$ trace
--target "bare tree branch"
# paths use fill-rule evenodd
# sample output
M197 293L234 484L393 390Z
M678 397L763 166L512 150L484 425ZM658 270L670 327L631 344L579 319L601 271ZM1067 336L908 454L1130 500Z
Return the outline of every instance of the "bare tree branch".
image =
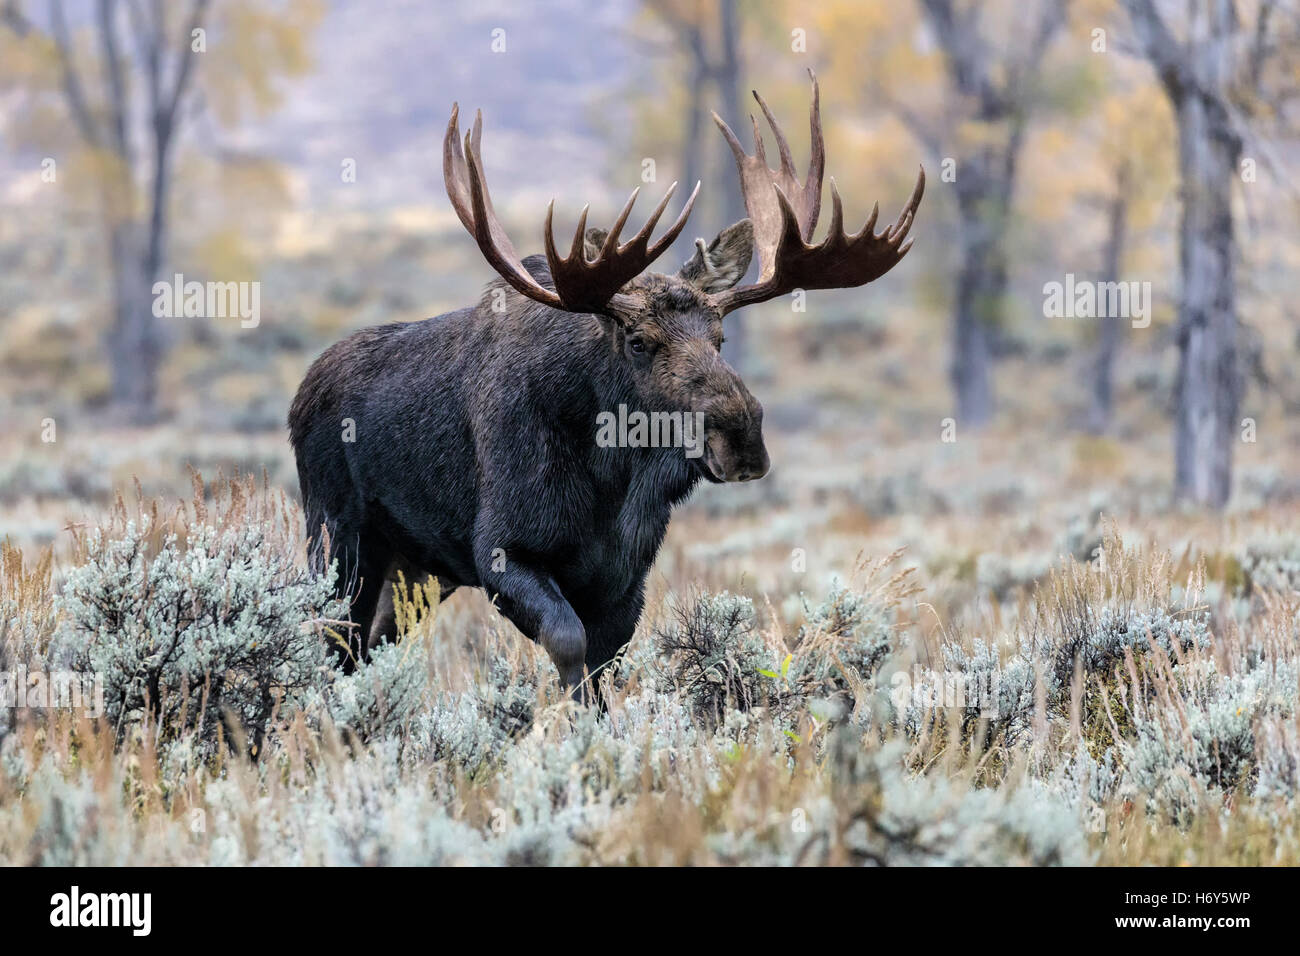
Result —
M149 117L156 116L160 107L162 91L161 65L162 25L157 19L150 19L138 0L127 0L128 13L133 24L138 54L145 66L149 95ZM158 13L156 5L153 10Z
M940 134L916 111L903 101L882 89L877 89L876 95L899 119L908 129L910 133L936 162L941 162L944 157Z
M1053 37L1065 25L1071 0L1041 0L1038 7L1038 16L1030 39L1023 48L1023 55L1018 58L1009 58L1008 76L1006 87L1011 92L1007 98L1022 102L1024 95L1022 83L1036 75Z
M127 95L123 77L122 64L117 45L116 0L98 0L98 11L100 38L104 59L103 68L110 95L109 104L113 137L118 155L129 161L130 149L127 132Z
M0 22L4 23L20 38L27 36L32 30L32 23L26 16L19 4L19 0L7 0L0 9Z
M1188 82L1185 69L1182 64L1186 61L1187 51L1176 39L1156 9L1153 0L1122 0L1142 46L1145 56L1152 65L1172 99L1183 95Z
M193 0L190 17L177 54L179 58L171 93L164 100L159 89L153 101L154 160L151 192L149 238L145 262L145 273L152 277L161 265L166 228L166 201L170 171L170 155L178 108L191 76L196 54L190 49L193 32L201 27L210 0ZM158 52L164 43L164 23L160 2L155 7L156 31L152 48Z
M1003 92L993 84L988 66L991 58L986 55L985 44L977 25L981 4L971 4L964 15L955 9L952 0L922 0L922 4L939 43L945 51L945 62L954 85L963 95L974 97L980 104L980 119L990 119L1004 115L1010 107Z
M1263 0L1256 19L1255 29L1251 52L1247 59L1247 73L1250 85L1254 88L1259 87L1264 64L1272 49L1268 42L1270 20L1276 7L1273 0Z
M209 0L193 0L189 22L182 39L179 66L167 108L169 120L174 119L177 108L187 86L192 72L195 56L190 48L193 32L202 27Z
M91 146L99 147L102 138L89 108L80 79L73 64L71 45L63 10L62 0L51 0L52 37L59 60L62 85L71 113L84 140Z

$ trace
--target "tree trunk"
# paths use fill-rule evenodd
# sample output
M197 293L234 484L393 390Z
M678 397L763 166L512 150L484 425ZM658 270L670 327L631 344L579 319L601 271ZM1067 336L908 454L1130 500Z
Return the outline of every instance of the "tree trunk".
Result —
M1176 388L1175 489L1178 496L1201 505L1221 508L1230 497L1233 450L1237 434L1242 385L1238 360L1238 331L1235 303L1234 232L1231 191L1242 147L1220 100L1199 90L1221 91L1231 74L1229 38L1234 30L1232 6L1225 0L1215 0L1193 20L1192 40L1198 52L1197 84L1185 86L1174 102L1179 133L1181 189L1180 258L1182 289L1178 321L1179 367Z
M1093 398L1088 429L1094 434L1104 434L1109 427L1113 410L1113 368L1120 341L1123 316L1107 315L1100 319L1099 338L1093 378ZM1127 230L1128 202L1128 177L1127 166L1121 166L1117 179L1116 192L1109 209L1107 237L1101 271L1101 282L1119 282Z
M167 208L173 126L170 114L160 114L154 118L153 167L148 192L148 222L132 221L129 207L115 207L115 200L109 200L110 248L114 298L114 317L108 345L112 379L112 400L128 423L149 424L157 420L157 377L166 349L167 329L153 313L153 286L162 268L168 223ZM121 186L122 195L129 194L132 183ZM130 163L123 155L123 164L129 168Z
M1239 147L1229 131L1220 128L1207 102L1190 92L1178 106L1182 203L1180 246L1182 289L1178 322L1179 367L1176 388L1175 484L1177 494L1203 506L1222 507L1230 497L1233 448L1237 433L1241 385L1237 357L1237 324L1235 305L1234 233L1231 206L1231 183L1236 171Z
M710 72L710 65L704 36L699 26L692 24L685 29L684 42L691 52L691 68L687 84L687 124L682 146L681 166L682 176L679 187L688 196L696 181L702 178L702 137L705 113L702 101ZM689 259L694 250L694 234L687 229L676 240L670 252L679 263Z
M1004 242L1015 169L1021 138L1019 126L1014 126L1001 150L986 150L966 160L958 172L957 183L962 243L962 259L955 290L950 378L955 395L958 423L978 429L992 418L995 407L991 373L992 341L1007 290L1007 269Z
M111 397L113 405L133 424L148 424L156 418L157 377L162 355L162 328L153 313L153 275L148 271L144 246L138 225L127 221L110 228L110 254L114 314L106 345L111 371Z
M990 370L991 361L990 326L996 306L1005 290L1005 272L1002 281L998 281L998 270L989 263L997 251L981 241L964 243L962 265L957 282L953 332L953 351L950 367L950 376L956 399L958 423L975 428L983 426L991 419L994 406Z

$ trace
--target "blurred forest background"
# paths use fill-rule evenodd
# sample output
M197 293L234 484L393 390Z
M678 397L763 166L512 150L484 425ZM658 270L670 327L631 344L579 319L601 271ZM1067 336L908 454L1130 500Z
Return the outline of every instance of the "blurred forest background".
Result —
M765 407L773 473L749 487L703 487L673 526L663 568L746 591L786 585L795 548L819 580L851 565L855 554L907 547L938 607L981 614L1015 601L1063 553L1086 558L1099 543L1102 514L1152 530L1177 550L1194 544L1226 583L1244 551L1294 525L1300 501L1300 333L1296 99L1300 88L1300 12L1283 0L895 0L650 0L442 3L339 0L0 0L0 538L60 549L65 532L138 478L146 494L183 493L191 471L261 473L297 494L283 418L300 377L322 348L360 326L424 318L471 302L491 276L444 197L439 147L453 100L484 111L487 175L517 245L537 252L546 201L555 196L561 233L585 201L606 222L635 184L703 181L702 198L667 270L685 258L690 242L744 216L732 161L709 111L742 130L757 87L782 119L803 168L809 67L820 79L828 161L855 230L876 202L892 221L922 162L929 178L910 257L875 286L753 307L729 319L730 354ZM151 284L179 273L188 280L261 283L261 319L153 317ZM1151 283L1151 322L1045 316L1044 286L1067 279Z

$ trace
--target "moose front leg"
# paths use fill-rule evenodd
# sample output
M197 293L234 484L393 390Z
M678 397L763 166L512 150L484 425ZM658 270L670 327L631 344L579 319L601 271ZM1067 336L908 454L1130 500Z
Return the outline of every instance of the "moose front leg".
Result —
M594 685L598 681L618 653L632 640L644 606L644 582L639 582L622 597L613 602L596 607L589 612L585 610L582 616L586 626L587 641L586 666Z
M495 598L499 610L527 636L545 649L556 667L563 685L573 691L576 699L582 699L581 687L588 643L584 626L550 574L502 555L501 551L486 550L486 554L476 555L481 583L489 596Z

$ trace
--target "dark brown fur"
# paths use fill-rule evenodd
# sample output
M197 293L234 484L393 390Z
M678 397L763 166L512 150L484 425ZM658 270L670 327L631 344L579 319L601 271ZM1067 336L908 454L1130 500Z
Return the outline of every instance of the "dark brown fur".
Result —
M643 605L645 577L662 540L671 510L698 482L759 478L769 466L761 435L762 409L721 355L722 318L702 290L739 279L748 263L747 225L730 228L676 276L647 273L625 287L620 312L606 316L567 313L537 304L497 281L476 306L420 322L364 329L326 350L307 373L288 416L316 563L338 563L340 593L350 597L357 630L345 666L366 654L370 634L391 636L391 608L376 614L386 579L394 569L437 576L443 587L482 586L521 631L547 648L567 684L603 666L630 639ZM622 405L634 411L702 412L706 428L700 457L689 457L683 447L601 447L595 440L597 417ZM550 283L544 260L533 256L524 263L539 283Z

